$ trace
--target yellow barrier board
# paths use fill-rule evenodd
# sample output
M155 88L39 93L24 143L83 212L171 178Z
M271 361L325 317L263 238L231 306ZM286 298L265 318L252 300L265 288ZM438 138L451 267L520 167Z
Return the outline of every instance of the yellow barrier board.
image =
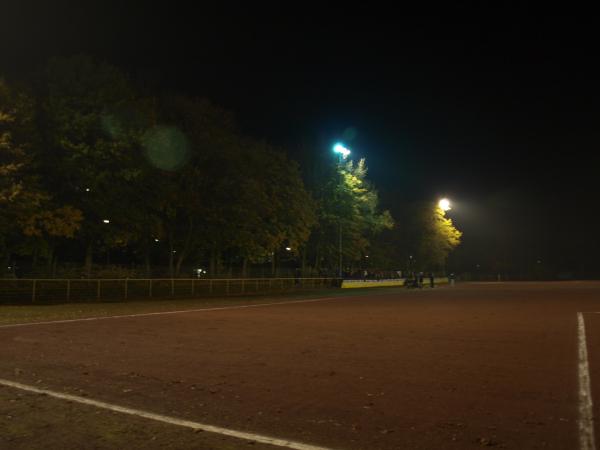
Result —
M342 288L356 288L379 287L400 287L404 286L405 281L403 278L398 280L353 280L344 280L342 284ZM448 278L443 277L441 278L435 278L434 283L436 286L442 284L448 284ZM424 287L429 287L429 279L424 277L423 284Z

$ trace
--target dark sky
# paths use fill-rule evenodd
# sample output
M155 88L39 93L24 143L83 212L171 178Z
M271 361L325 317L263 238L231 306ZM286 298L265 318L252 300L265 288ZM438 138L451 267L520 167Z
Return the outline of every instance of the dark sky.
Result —
M380 189L386 206L398 208L402 200L433 198L448 194L456 203L453 219L465 230L465 250L473 261L487 257L512 242L515 258L550 260L557 269L572 269L584 259L600 272L600 264L591 255L600 251L595 233L598 210L599 79L597 64L598 33L595 18L541 17L517 16L497 22L491 12L483 11L468 22L447 17L347 16L318 20L319 10L308 19L291 15L272 18L244 10L230 16L212 16L163 4L159 7L104 3L93 6L59 6L52 4L6 7L0 17L0 73L19 78L43 64L49 56L87 52L124 68L134 77L160 88L204 96L234 111L243 131L295 149L303 141L324 150L351 128L357 136L348 143L356 156L366 156L372 180ZM487 244L492 248L486 255L476 252Z

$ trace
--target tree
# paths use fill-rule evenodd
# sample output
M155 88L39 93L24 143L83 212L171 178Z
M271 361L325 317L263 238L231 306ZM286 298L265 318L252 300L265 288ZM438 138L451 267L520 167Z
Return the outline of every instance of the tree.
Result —
M320 164L314 172L311 190L317 202L318 225L311 234L311 255L314 260L314 267L319 271L324 263L330 270L338 265L340 236L342 241L343 259L347 266L359 262L368 251L373 238L382 231L393 227L393 220L389 211L379 211L379 201L377 192L367 179L367 168L364 158L357 163L351 161L340 163L335 166L328 164Z
M311 201L303 186L297 166L287 159L281 151L264 142L243 137L236 131L231 114L203 99L193 99L180 96L166 96L158 99L156 125L145 133L143 143L149 164L144 170L149 180L154 180L153 207L161 221L166 245L162 248L168 252L171 275L178 275L185 260L210 260L210 272L214 274L222 270L222 262L225 258L229 264L241 263L244 273L248 262L260 262L279 250L284 241L298 249L306 239L314 222ZM171 159L173 154L180 155L179 163ZM159 177L161 184L154 182Z
M222 225L217 222L221 219L218 212L222 206L218 204L223 183L231 181L230 170L237 144L230 114L203 99L191 99L183 96L171 95L157 98L154 102L155 114L152 126L147 129L142 138L145 157L142 181L144 196L141 200L146 206L146 213L157 226L148 228L142 236L143 243L152 242L159 233L161 238L160 250L167 253L170 275L178 276L184 261L191 258L199 259L204 252L209 252L219 245Z
M272 272L276 271L276 260L283 247L289 248L293 255L297 256L302 250L316 221L313 202L303 184L297 165L288 159L283 152L263 142L246 139L242 142L242 151L238 166L240 183L237 198L229 212L235 216L230 222L234 226L230 235L234 251L242 257L244 272L248 262L262 262L270 259L272 263Z
M420 267L434 269L443 269L447 258L450 252L459 245L462 234L459 230L455 228L450 218L446 217L445 211L437 205L425 204L419 207L417 215L418 220L417 223L420 229L420 236L417 241L416 252Z
M45 80L44 117L46 149L42 162L47 173L46 181L59 196L75 206L84 215L80 236L86 249L85 265L87 275L90 275L94 247L108 248L126 245L132 237L127 218L131 209L127 200L134 181L139 175L139 151L137 129L126 121L134 103L134 93L124 75L117 69L105 63L98 62L86 56L50 60L47 68Z
M389 211L378 212L378 193L366 178L367 170L365 160L361 159L356 165L351 160L342 169L343 178L342 189L346 191L349 209L344 222L344 217L342 224L349 229L347 233L349 247L345 254L355 260L363 256L368 250L372 238L384 230L393 228L394 222Z
M58 204L50 194L42 189L37 171L37 132L34 126L35 107L32 98L24 92L12 89L0 78L0 234L2 238L0 242L0 253L6 263L12 253L32 254L34 264L40 254L46 257L50 265L54 260L54 250L57 238L73 238L80 225L82 217L80 211L72 206ZM7 265L2 263L3 270Z
M212 275L220 271L225 261L230 267L241 264L245 274L248 263L272 263L274 273L279 257L286 256L296 263L314 259L316 268L323 263L331 268L337 266L340 229L344 245L344 262L355 263L365 255L376 235L392 226L391 214L378 208L378 193L368 181L365 162L324 165L324 170L310 184L310 193L305 187L298 165L285 156L285 150L239 134L231 114L206 100L174 95L141 97L119 69L86 56L51 59L33 97L0 84L0 222L0 252L6 262L11 254L30 255L34 264L39 256L55 267L59 250L68 250L65 239L77 239L80 245L71 247L76 258L85 250L85 273L90 277L93 258L103 251L107 258L112 248L134 260L142 258L150 275L151 254L168 260L171 276L179 275L185 262L198 264L210 261Z

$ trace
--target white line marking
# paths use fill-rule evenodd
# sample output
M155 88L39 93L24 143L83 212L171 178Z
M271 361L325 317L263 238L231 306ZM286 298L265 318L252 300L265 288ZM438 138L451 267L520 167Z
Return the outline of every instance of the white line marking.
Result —
M579 388L579 432L580 450L595 450L594 426L593 417L593 407L590 380L587 348L585 326L583 315L580 311L578 314L578 350L579 362L578 366Z
M283 305L324 301L338 299L347 297L325 297L327 298L322 298L303 300L256 304L231 306L210 308L201 308L184 310L167 311L148 313L108 316L103 316L75 319L70 319L50 321L35 322L0 325L0 329L39 325L67 323L102 320L128 318L152 316L159 315L178 314L194 312L212 311L236 309L250 308Z
M326 448L310 445L299 442L239 431L181 419L117 405L82 397L38 388L7 380L0 379L0 385L35 393L39 394L43 394L60 399L79 403L113 411L180 426L228 436L249 441L254 441L259 443L299 450L330 450Z

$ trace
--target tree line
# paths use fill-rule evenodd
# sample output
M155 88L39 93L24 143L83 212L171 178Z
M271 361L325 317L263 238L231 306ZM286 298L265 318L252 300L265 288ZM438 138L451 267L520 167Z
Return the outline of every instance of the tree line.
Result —
M81 276L93 277L96 262L108 263L111 252L120 264L126 261L150 276L153 266L168 267L168 276L188 276L185 266L203 267L209 275L225 273L236 266L244 276L251 265L263 265L274 275L286 261L303 273L335 275L339 262L340 240L345 271L363 267L368 256L378 268L395 269L403 267L406 252L419 254L420 263L440 267L461 236L446 216L432 205L422 205L400 222L380 208L378 192L368 179L366 161L334 160L311 148L312 160L302 168L287 156L285 149L238 132L232 113L202 98L152 92L139 88L118 68L87 56L52 59L29 83L0 81L0 276L12 274L15 261L48 275L55 275L63 263L76 264Z

